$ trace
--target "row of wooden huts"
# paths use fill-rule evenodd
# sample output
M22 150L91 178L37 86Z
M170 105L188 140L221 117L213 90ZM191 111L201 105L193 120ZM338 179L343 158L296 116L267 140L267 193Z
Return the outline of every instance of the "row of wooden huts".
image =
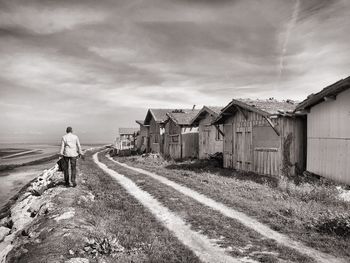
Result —
M215 153L222 152L224 167L276 176L301 174L304 170L345 183L350 184L350 77L327 87L318 93L311 95L300 104L290 100L278 101L272 98L267 100L234 99L224 107L205 106L199 110L195 109L149 109L144 120L135 121L141 126L137 146L143 152L155 152L174 159L198 158L204 159Z

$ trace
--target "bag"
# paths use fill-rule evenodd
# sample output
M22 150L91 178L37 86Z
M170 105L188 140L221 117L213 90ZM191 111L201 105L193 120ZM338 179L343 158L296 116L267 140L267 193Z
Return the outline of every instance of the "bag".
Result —
M58 171L64 171L65 163L64 159L62 158L60 158L57 162L58 167Z

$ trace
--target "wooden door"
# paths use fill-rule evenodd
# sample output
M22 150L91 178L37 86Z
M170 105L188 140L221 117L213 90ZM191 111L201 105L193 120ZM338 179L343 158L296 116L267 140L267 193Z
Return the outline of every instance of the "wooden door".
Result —
M233 148L233 136L232 123L228 123L224 124L224 135L225 133L224 140L224 150L223 154L224 162L224 167L227 168L232 168L233 166L232 162Z
M202 144L203 154L205 158L206 158L210 157L207 155L211 152L209 150L210 144L210 130L208 129L204 129L203 133Z
M236 130L236 162L236 168L241 170L250 171L251 171L252 167L252 135L251 131L252 131L251 127L238 127Z

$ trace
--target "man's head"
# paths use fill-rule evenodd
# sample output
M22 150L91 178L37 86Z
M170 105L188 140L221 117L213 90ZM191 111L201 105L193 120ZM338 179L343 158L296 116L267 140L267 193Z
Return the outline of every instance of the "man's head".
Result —
M72 127L67 127L66 129L66 133L72 133L73 131Z

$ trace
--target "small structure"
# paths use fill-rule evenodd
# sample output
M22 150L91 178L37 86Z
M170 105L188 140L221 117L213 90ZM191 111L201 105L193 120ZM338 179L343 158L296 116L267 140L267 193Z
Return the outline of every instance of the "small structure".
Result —
M191 125L198 127L199 137L199 159L207 159L212 154L218 153L223 153L223 125L214 125L212 124L215 119L217 119L221 112L222 107L204 106L191 121Z
M168 118L165 123L164 144L164 155L176 160L188 158L198 158L198 128L192 127L191 122L193 118L197 115L199 111L194 109L192 110L174 110L168 113L167 114Z
M318 175L343 183L350 184L350 77L337 82L325 88L319 92L311 95L297 106L296 113L307 114L307 170Z
M278 176L283 175L293 175L304 169L305 161L304 148L304 119L293 114L296 104L292 101L286 101L280 102L273 99L267 100L232 100L221 112L215 124L224 124L224 167L270 175Z
M137 128L119 128L119 136L116 141L116 148L119 150L123 150L132 149L135 147L135 143L137 135L139 131L139 129Z
M136 123L140 125L139 133L136 140L136 146L139 152L143 153L145 152L149 152L149 125L145 125L143 120L136 120Z
M163 137L165 122L168 118L167 113L172 111L174 109L149 109L147 113L144 121L144 125L148 125L149 127L149 135L148 133L149 139L148 138L149 144L149 152L159 153L163 153L163 146L164 144Z

